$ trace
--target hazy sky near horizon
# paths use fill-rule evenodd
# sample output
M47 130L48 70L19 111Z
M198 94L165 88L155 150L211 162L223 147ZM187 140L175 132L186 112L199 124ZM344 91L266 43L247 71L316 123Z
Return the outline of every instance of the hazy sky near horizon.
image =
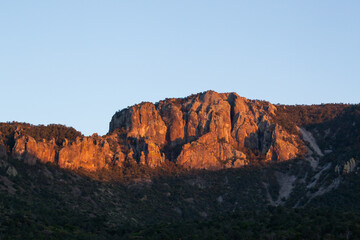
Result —
M247 98L268 100L273 103L294 104L315 104L333 102L360 103L360 1L317 0L271 1L184 0L180 1L118 1L66 0L58 1L0 1L0 70L1 108L0 121L18 121L36 124L58 123L73 127L87 135L94 133L106 134L112 115L118 110L143 101L155 102L168 97L181 97L211 89L220 92L235 92Z

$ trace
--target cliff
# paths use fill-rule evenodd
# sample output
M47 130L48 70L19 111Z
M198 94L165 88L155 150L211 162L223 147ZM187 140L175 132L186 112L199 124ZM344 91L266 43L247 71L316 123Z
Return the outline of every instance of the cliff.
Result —
M217 169L242 166L250 163L256 159L267 161L283 161L302 156L302 141L299 134L290 134L274 121L276 106L264 101L252 101L241 97L234 93L226 93L222 94L211 91L202 93L181 99L166 99L155 104L149 103L143 103L123 110L115 114L110 123L110 134L116 131L121 132L124 138L139 140L143 139L155 146L164 154L166 159L173 161L182 166L192 168ZM148 153L144 152L145 158Z
M53 125L49 127L39 127L21 124L3 124L0 128L0 157L9 155L26 163L32 165L38 162L55 164L62 168L75 169L83 169L90 172L133 164L144 165L152 168L161 167L168 161L185 168L200 169L212 169L235 168L259 162L278 162L298 158L304 158L308 149L299 128L305 123L317 123L334 118L348 106L344 105L332 105L328 107L315 107L316 112L310 112L314 108L274 105L265 101L251 100L241 97L234 93L218 93L211 90L184 98L176 98L166 99L155 104L146 102L124 109L116 113L111 119L109 133L104 136L96 135L85 137L75 130L57 125ZM316 117L318 111L321 112L319 121Z

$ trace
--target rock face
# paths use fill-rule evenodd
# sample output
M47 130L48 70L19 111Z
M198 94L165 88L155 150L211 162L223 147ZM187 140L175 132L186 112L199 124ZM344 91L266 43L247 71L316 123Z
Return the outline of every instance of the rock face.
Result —
M231 144L224 142L219 142L216 137L213 133L209 133L204 135L197 140L190 143L185 144L178 158L177 159L177 163L185 167L191 168L204 169L217 169L233 167L238 167L242 166L246 164L246 155L240 151L236 150Z
M220 94L213 91L209 91L201 94L193 95L183 99L167 99L156 104L148 103L142 103L116 113L110 123L110 133L118 129L127 138L134 138L138 141L145 140L157 148L155 161L151 166L156 166L155 162L160 163L162 154L165 154L165 158L185 167L194 168L216 169L241 166L249 163L255 158L262 158L267 161L285 161L299 156L300 152L299 148L302 143L299 135L291 135L283 129L274 121L276 107L268 102L260 101L253 101L240 97L235 93ZM143 160L148 155L144 150Z
M114 152L110 150L110 147L108 142L100 137L86 137L82 138L77 138L75 142L71 143L65 142L62 148L59 153L58 165L63 168L74 169L82 168L89 171L95 171L106 167L109 162L110 164L114 156Z
M118 115L117 121L113 121L109 124L111 129L122 128L126 131L129 138L138 138L136 139L145 138L151 139L155 143L160 146L164 144L166 136L167 128L161 117L155 107L153 103L141 103L143 104L133 106L129 109L123 110L120 115Z
M141 143L139 142L136 146L135 152L139 155L140 155L140 164L145 165L146 165L153 168L161 166L165 161L165 157L164 153L162 153L158 145L152 141L150 140L145 140L145 141ZM133 157L134 159L134 154Z
M38 161L44 163L51 162L55 162L56 148L55 140L48 141L42 140L44 141L37 141L33 138L29 136L19 135L15 140L15 145L13 149L12 154L13 158L20 160L22 160L26 163L30 165L34 165Z
M216 169L240 167L258 160L265 161L284 161L301 156L301 147L303 143L300 137L300 133L292 134L283 129L276 121L276 107L268 102L249 100L239 96L235 93L217 93L212 90L180 99L166 99L155 104L146 102L128 108L116 113L111 119L109 134L101 137L96 135L62 140L38 140L18 129L14 137L14 144L10 154L0 145L0 158L4 158L9 154L14 158L31 165L37 162L48 163L53 163L63 168L74 169L82 169L92 172L117 166L122 167L126 161L148 166L152 168L160 167L167 161L172 161L179 165L187 168L204 169Z

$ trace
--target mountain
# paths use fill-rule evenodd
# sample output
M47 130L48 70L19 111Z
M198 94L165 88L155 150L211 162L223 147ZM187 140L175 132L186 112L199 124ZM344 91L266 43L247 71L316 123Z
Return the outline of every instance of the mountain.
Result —
M269 161L278 162L301 157L305 155L304 144L297 129L292 132L288 131L277 122L276 115L277 107L265 101L253 101L242 98L234 93L221 94L211 91L180 99L166 99L155 104L149 103L142 103L117 112L111 120L109 134L102 137L95 135L86 138L80 134L66 135L60 137L55 134L50 133L46 136L39 135L39 131L47 131L46 128L29 130L36 127L19 124L12 124L13 132L2 138L13 142L13 146L8 144L8 152L15 158L34 165L36 161L56 163L60 168L77 169L82 168L92 172L105 168L111 168L115 165L120 166L130 162L148 166L152 168L162 166L167 160L185 168L202 169L217 169L239 167L258 161Z
M360 188L359 168L360 144L360 105L338 104L328 104L305 106L274 105L265 101L249 100L234 93L219 93L209 91L178 99L166 99L155 104L146 102L126 108L116 113L111 119L109 133L103 136L94 135L86 137L74 129L60 125L36 126L24 123L0 123L0 239L126 239L130 238L167 239L179 239L210 238L261 239L281 238L288 239L346 239L360 237L360 228L356 223L360 216L359 206ZM311 229L307 229L313 218L322 217L322 223ZM328 228L329 224L336 224L339 228Z

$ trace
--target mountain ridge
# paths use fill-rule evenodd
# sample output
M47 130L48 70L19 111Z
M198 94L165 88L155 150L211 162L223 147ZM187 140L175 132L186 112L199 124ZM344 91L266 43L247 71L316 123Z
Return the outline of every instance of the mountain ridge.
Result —
M358 199L360 191L360 106L339 104L304 106L273 105L264 101L248 100L235 95L206 92L183 99L168 99L156 104L148 103L135 105L113 116L118 121L107 135L84 136L74 129L60 125L38 126L22 123L0 123L0 239L22 239L26 236L31 239L127 239L131 238L156 239L193 239L197 237L208 239L225 237L239 239L317 239L326 238L330 232L334 239L344 239L348 236L360 236L360 230L355 219L360 219Z
M272 162L285 161L297 158L304 159L308 148L304 139L302 126L308 126L332 120L352 108L358 108L358 105L334 104L307 106L297 106L275 105L265 101L251 100L241 97L234 93L219 93L212 91L208 91L183 98L169 98L156 103L144 102L132 106L115 113L109 125L109 133L103 136L94 135L90 136L84 136L72 128L61 127L60 125L50 125L52 133L44 138L41 133L40 127L18 124L14 124L10 132L0 135L0 145L7 145L7 154L33 166L37 161L54 163L62 168L77 169L82 168L91 172L131 164L145 165L151 168L160 167L169 161L186 168L201 169L217 169L239 167L259 161L268 161Z

